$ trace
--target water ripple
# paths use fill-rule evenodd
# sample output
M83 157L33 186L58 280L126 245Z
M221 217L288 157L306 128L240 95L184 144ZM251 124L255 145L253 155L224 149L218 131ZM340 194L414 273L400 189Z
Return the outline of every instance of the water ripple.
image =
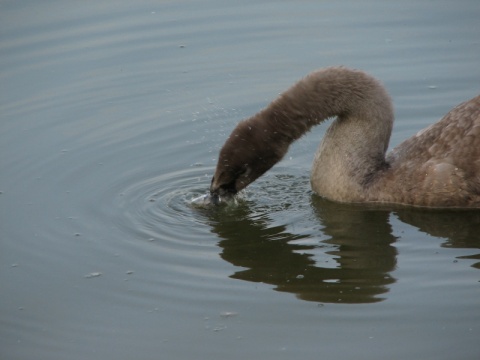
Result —
M204 193L208 187L210 176L213 170L196 167L192 167L187 169L173 172L146 179L143 179L131 184L127 184L120 194L115 205L125 210L123 214L130 224L135 224L138 228L149 232L151 236L159 236L159 223L165 230L165 226L170 226L168 232L173 233L172 227L180 226L181 227L195 222L191 215L191 209L188 205L190 200L194 197Z

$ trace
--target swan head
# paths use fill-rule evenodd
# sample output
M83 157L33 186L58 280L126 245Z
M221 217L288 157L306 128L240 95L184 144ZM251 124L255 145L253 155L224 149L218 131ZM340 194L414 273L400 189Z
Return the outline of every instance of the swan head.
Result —
M232 197L247 186L261 175L254 171L256 168L254 162L248 160L246 154L242 153L242 149L236 149L232 151L225 145L220 154L218 163L213 177L211 181L210 192L212 196L221 198Z
M219 198L231 197L246 187L266 172L284 156L288 149L289 143L282 138L275 130L265 124L260 125L251 118L238 124L221 149L216 169L211 182L210 191L211 195L221 197Z
M210 192L213 198L228 198L232 197L255 180L249 175L252 174L252 169L247 163L240 166L225 164L217 165L217 169L211 181Z

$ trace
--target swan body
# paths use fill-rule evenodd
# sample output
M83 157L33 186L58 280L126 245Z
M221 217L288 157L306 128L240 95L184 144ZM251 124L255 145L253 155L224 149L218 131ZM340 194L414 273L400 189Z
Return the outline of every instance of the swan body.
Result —
M480 95L457 106L440 120L402 143L387 154L394 119L392 102L384 87L375 79L364 72L343 67L330 67L313 72L292 86L263 110L238 124L221 149L216 169L211 184L210 193L217 197L232 195L243 189L267 171L285 155L290 145L313 127L329 118L336 117L328 129L315 155L311 175L311 187L317 194L334 201L345 202L385 203L444 208L452 207L467 208L480 208Z

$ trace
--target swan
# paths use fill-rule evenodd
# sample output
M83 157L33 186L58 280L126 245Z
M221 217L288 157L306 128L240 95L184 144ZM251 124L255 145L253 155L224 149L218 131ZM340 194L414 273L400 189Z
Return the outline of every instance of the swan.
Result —
M376 79L362 71L341 67L329 67L312 72L281 94L263 110L249 118L239 122L220 150L218 161L210 186L210 195L214 200L230 197L245 188L283 158L291 144L316 125L330 118L335 117L319 146L314 158L311 174L311 187L316 194L333 201L349 203L380 203L442 208L480 208L480 95L455 107L438 122L417 133L386 154L388 147L394 119L392 102L384 87Z

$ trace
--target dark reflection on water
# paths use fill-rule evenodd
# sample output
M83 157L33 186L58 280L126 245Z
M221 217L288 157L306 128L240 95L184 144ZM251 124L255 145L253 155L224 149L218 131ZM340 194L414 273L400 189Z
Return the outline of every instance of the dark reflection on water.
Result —
M397 252L392 244L396 239L388 222L389 212L366 210L327 202L313 195L312 204L321 226L321 231L330 238L323 241L318 234L298 235L290 233L285 226L272 226L267 212L259 215L246 202L236 207L210 212L210 223L214 232L222 239L218 245L223 248L221 258L235 265L246 268L233 274L232 278L275 285L278 291L289 292L304 300L326 303L369 303L383 300L379 295L388 291L388 285L395 281L390 272L395 269ZM324 252L332 261L315 261L313 254L319 251ZM299 240L308 238L308 244L302 244Z
M292 293L303 300L325 303L372 303L384 300L390 285L396 281L392 273L395 269L398 255L394 243L398 239L393 233L389 217L394 216L428 234L446 239L442 246L448 248L480 248L480 213L476 211L441 211L405 208L389 208L332 203L312 194L311 206L319 225L319 231L312 231L308 234L297 234L290 232L287 225L275 225L267 210L260 211L253 201L242 201L238 205L206 210L208 221L213 231L222 239L218 244L222 248L221 257L236 266L246 268L232 274L231 278L274 285L277 291ZM480 255L458 257L464 259L480 259ZM316 260L314 255L322 252L321 258L330 260ZM473 267L480 268L478 261Z

